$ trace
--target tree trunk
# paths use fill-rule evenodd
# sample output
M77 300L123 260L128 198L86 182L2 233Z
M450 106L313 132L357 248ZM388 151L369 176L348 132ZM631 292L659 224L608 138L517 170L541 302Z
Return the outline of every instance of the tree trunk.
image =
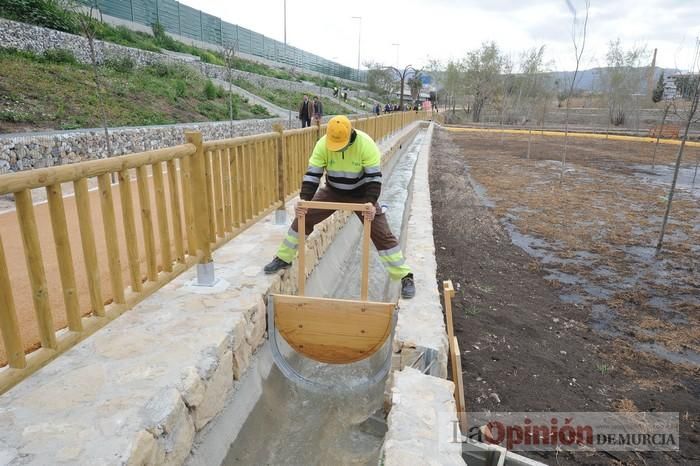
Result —
M670 212L676 184L683 154L684 149L688 136L689 128L693 120L693 117L698 105L698 93L700 90L700 84L699 84L694 96L689 112L680 146L677 154L672 183L670 189L666 208L662 224L659 240L656 247L656 253L660 252L662 246L668 219Z
M670 212L680 166L687 136L687 128L686 133L683 138L677 154L672 181L668 197L665 213L663 219L659 239L656 248L656 253L660 252L663 244L663 240L665 235L665 231L667 224Z
M560 179L560 183L562 183L565 170L566 161L568 145L568 140L569 118L569 114L570 106L569 99L567 98L565 118L565 135L563 152L561 168Z
M233 113L233 108L232 85L232 75L231 64L229 64L228 76L229 98L229 107L230 129L230 137L233 138L233 120L234 122Z
M480 100L475 98L473 106L473 111L472 116L473 122L477 122L476 123L480 122L481 113L484 102Z
M105 106L102 97L102 89L99 76L98 64L97 63L93 37L88 37L91 61L93 70L93 77L95 85L97 101L100 113L104 132L107 151L107 157L112 157L113 155L109 133Z

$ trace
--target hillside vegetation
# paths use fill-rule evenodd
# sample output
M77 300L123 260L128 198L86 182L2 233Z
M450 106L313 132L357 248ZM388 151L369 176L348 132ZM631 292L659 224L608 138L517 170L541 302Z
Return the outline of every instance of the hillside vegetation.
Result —
M153 25L153 35L134 31L122 26L116 27L96 20L94 24L96 39L153 52L160 52L166 50L198 56L204 62L224 66L226 61L221 53L192 46L176 40L166 34L162 26L157 23ZM76 20L76 13L64 9L61 3L55 0L1 0L0 5L0 17L45 27L74 34L81 35L81 31ZM286 80L313 82L324 87L341 86L338 82L332 78L287 71L235 56L231 62L234 69Z
M91 67L77 63L69 52L58 50L41 56L25 52L0 49L0 132L8 132L96 127L101 125ZM158 65L137 69L130 60L118 60L101 67L100 71L105 89L101 98L105 104L109 126L134 126L224 120L229 120L228 94L195 71L184 66ZM234 119L240 119L269 117L267 110L260 106L252 106L234 94Z
M292 110L295 117L304 95L308 96L310 101L315 93L309 92L302 92L279 89L275 89L258 86L248 81L239 79L234 80L235 85L261 97L262 98L281 107ZM323 96L321 100L323 104L324 115L328 115L347 114L349 111L337 103L329 96Z

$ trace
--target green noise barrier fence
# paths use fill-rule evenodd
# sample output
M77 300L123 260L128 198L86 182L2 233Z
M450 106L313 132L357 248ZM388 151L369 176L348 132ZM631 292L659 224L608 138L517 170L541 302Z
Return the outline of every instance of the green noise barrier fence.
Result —
M158 23L168 32L190 39L220 46L227 44L236 44L240 52L288 65L346 79L357 81L366 81L366 72L345 66L270 38L256 32L237 25L226 22L217 17L172 0L82 0L87 4L96 5L102 13L117 18L148 26Z

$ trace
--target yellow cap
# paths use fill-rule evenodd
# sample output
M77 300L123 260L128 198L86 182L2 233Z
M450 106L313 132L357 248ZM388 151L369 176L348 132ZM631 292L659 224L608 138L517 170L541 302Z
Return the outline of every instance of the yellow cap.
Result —
M345 116L339 115L334 117L328 122L326 136L326 145L328 150L334 152L340 151L342 149L347 146L350 140L352 129L351 121Z

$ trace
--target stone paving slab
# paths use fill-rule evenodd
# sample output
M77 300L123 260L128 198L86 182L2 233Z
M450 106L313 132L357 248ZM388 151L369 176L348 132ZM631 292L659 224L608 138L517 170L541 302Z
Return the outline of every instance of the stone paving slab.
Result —
M394 341L395 363L394 368L398 369L414 361L423 347L435 350L438 358L433 374L447 378L447 363L448 343L439 291L436 284L437 263L435 258L429 178L429 161L433 127L431 123L423 140L414 175L410 214L408 221L407 239L405 248L407 259L413 270L417 292L413 300L399 300L400 309Z
M214 254L216 276L222 280L212 291L190 286L196 271L189 270L104 328L100 330L0 397L0 465L102 464L182 464L189 453L196 433L221 411L227 395L248 367L252 353L264 342L266 327L263 297L267 292L295 293L296 267L278 275L265 276L261 267L272 257L289 226L274 224L274 212L260 221L219 249ZM340 213L329 218L309 236L307 265L312 269L348 216ZM417 123L379 145L384 152L394 151ZM292 214L293 202L288 202L288 219Z
M393 378L392 395L392 407L388 419L388 427L384 447L384 466L420 465L431 466L466 465L461 455L461 444L451 442L454 426L457 419L455 403L453 398L454 384L448 380L427 375L409 367L395 373Z

